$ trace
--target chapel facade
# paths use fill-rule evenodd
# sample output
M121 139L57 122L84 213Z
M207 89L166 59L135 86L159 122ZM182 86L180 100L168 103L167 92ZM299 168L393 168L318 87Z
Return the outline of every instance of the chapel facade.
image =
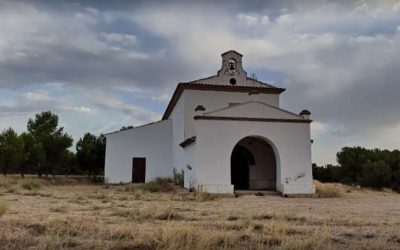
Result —
M174 171L184 172L184 187L215 193L232 193L236 190L275 190L285 194L309 194L315 192L312 175L310 125L310 111L304 110L297 114L280 108L279 102L280 94L286 90L249 77L243 68L242 61L243 55L232 50L222 54L222 66L216 75L194 81L179 83L160 121L122 131L107 134L105 176L106 183L146 182L158 177L171 177Z

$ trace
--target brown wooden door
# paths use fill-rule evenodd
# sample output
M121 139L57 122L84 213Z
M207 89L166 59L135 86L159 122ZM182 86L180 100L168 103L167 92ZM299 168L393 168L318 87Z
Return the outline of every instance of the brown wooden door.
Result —
M146 158L133 158L132 163L132 182L135 183L144 183L145 181L146 163Z

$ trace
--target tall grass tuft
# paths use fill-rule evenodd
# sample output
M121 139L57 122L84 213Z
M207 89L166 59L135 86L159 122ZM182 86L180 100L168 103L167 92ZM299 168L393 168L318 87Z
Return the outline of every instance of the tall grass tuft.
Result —
M205 201L210 201L215 200L216 196L212 194L205 191L201 191L197 190L196 192L195 190L195 200L202 202Z
M11 188L13 185L17 184L17 180L14 178L7 177L3 176L0 176L0 188L6 188L4 189Z
M321 198L336 198L341 197L344 195L344 191L341 185L341 184L322 183L318 181L314 181L315 186L317 195Z
M4 203L0 203L0 217L1 217L5 214L9 207L8 204Z
M182 187L184 186L184 172L183 170L179 171L175 168L173 170L173 182L174 184L179 186Z

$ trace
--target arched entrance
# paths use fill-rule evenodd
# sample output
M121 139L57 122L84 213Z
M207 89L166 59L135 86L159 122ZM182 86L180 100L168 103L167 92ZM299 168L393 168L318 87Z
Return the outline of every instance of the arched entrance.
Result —
M265 140L259 137L253 136L242 138L235 146L231 155L231 182L235 190L276 190L276 159L274 151L271 145Z

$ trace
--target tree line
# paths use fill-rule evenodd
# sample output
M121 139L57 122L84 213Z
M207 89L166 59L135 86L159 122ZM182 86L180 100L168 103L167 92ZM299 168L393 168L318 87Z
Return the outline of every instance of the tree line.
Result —
M86 174L89 176L95 176L103 174L105 158L105 135L96 136L90 133L86 133L83 137L79 139L76 145L76 153L69 150L73 143L73 138L60 127L58 115L48 111L36 114L34 119L29 119L27 123L27 131L19 134L12 128L5 129L0 135L0 168L3 175L12 174L20 174L23 178L25 174L36 174L40 177L44 176L61 174L65 175L78 174Z
M59 126L58 115L48 111L36 114L34 119L29 119L27 123L27 131L19 134L11 127L2 131L0 135L0 168L3 175L12 174L19 174L23 177L27 174L36 174L40 177L44 176L61 174L65 175L84 174L91 176L102 175L104 170L106 140L104 135L97 136L87 132L76 142L76 152L69 150L73 143L72 137ZM362 147L344 147L336 154L338 165L319 166L313 163L313 178L323 182L336 182L380 189L389 188L400 192L400 150L367 149ZM133 126L121 127L121 130L131 129Z
M314 179L324 182L338 182L346 184L355 185L379 189L386 188L390 188L396 191L400 192L400 150L394 150L368 149L361 147L344 147L337 154L337 161L339 165L334 165L318 166L313 163L313 171Z

